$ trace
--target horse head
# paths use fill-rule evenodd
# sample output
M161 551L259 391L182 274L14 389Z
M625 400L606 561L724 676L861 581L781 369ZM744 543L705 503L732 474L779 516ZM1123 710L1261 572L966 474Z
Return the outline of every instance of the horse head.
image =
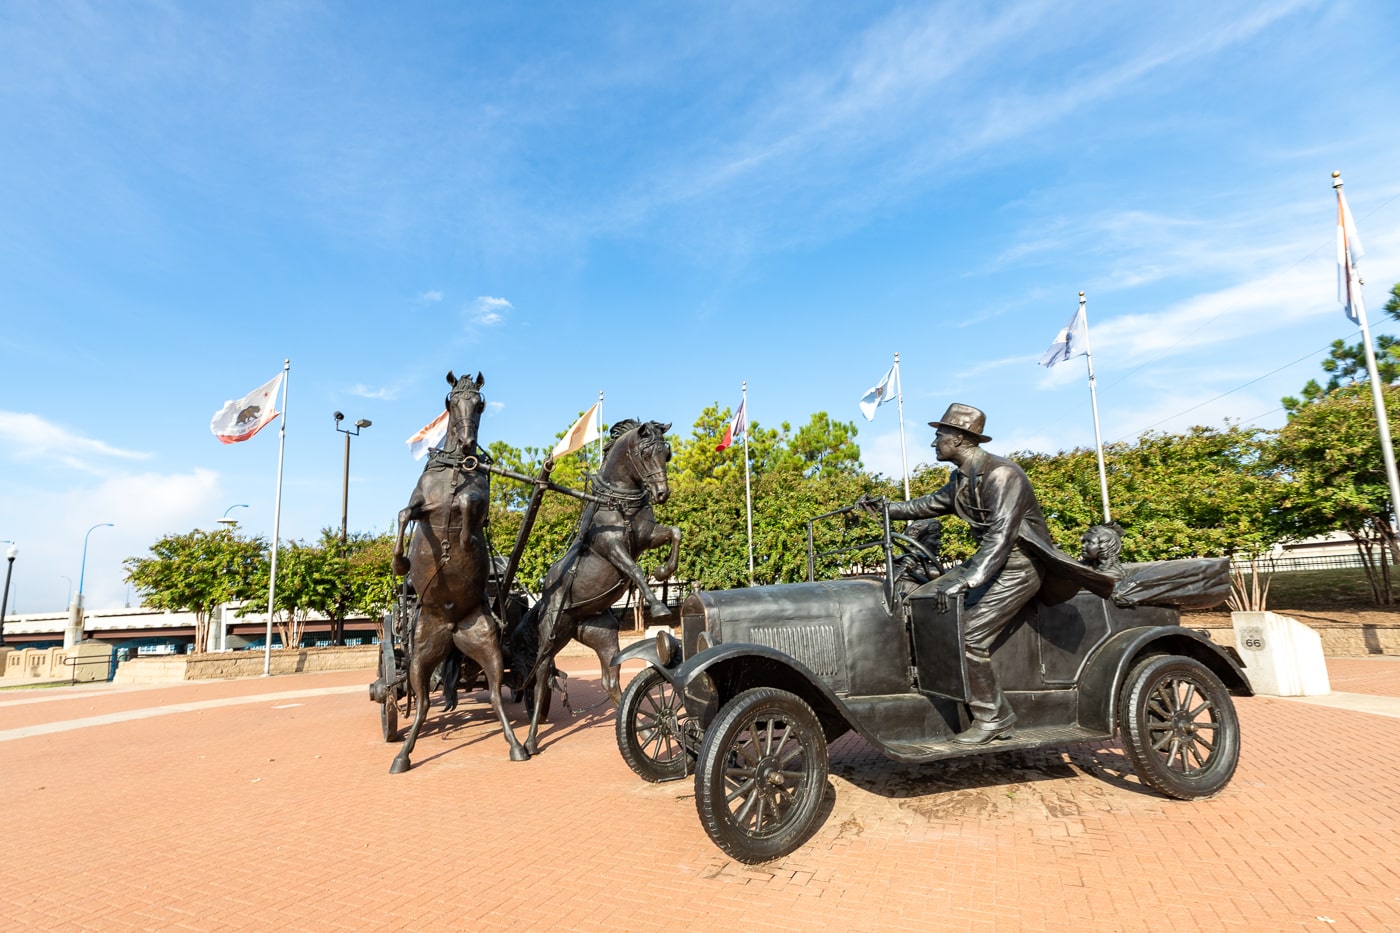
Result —
M644 485L654 503L663 503L669 498L669 487L666 470L672 451L665 434L672 425L655 422L638 422L630 419L619 423L612 428L612 440L605 449L603 474L611 479L619 472L634 482Z
M473 455L477 447L479 422L485 406L485 400L480 390L484 384L484 378L479 371L474 380L469 376L457 377L450 370L445 378L452 387L444 402L449 415L449 436L457 448L467 455Z

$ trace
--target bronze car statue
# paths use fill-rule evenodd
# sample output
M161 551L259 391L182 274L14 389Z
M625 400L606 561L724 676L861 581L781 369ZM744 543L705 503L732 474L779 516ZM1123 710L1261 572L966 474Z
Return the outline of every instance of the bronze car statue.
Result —
M1223 558L1140 565L1152 585L1147 599L1129 564L1122 583L1133 596L1117 601L1084 592L1054 606L1032 599L991 648L991 662L1017 725L978 745L953 740L972 726L963 635L963 597L939 599L933 583L909 582L911 560L926 574L944 565L913 536L892 530L888 504L883 504L878 533L850 506L809 522L808 582L693 593L680 605L681 640L666 630L621 652L615 663L641 659L648 665L626 688L615 723L620 753L633 772L650 782L694 778L697 813L708 835L725 853L742 862L759 863L791 853L818 829L828 778L828 744L852 729L890 758L912 764L1009 750L1060 746L1118 736L1143 783L1172 798L1207 798L1226 786L1236 769L1241 736L1232 697L1252 694L1237 653L1180 624L1179 609L1223 601L1228 564ZM865 559L876 572L818 581L817 523L844 518L854 539L838 549L847 570Z

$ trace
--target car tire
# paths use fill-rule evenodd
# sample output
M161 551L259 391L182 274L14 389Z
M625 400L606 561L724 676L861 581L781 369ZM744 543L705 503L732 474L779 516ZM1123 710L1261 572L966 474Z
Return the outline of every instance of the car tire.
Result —
M692 755L685 749L679 718L683 705L680 693L653 667L649 666L631 680L621 698L615 724L617 744L623 760L641 779L653 783L679 779L688 773Z
M697 813L708 835L719 848L739 862L754 864L781 857L800 847L817 828L828 777L827 743L820 722L806 702L790 693L773 688L756 688L741 693L722 708L705 737L699 755L695 780Z
M1119 712L1119 723L1126 752L1143 782L1168 797L1184 800L1207 798L1219 792L1231 780L1238 762L1240 739L1238 719L1230 694L1220 679L1201 662L1184 656L1162 655L1145 658L1132 669L1122 690Z

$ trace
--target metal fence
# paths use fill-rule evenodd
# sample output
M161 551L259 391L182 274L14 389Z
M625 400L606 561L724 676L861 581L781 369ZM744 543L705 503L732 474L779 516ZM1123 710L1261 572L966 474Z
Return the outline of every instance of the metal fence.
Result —
M1261 559L1256 562L1262 571L1275 573L1282 572L1360 568L1364 566L1360 553L1347 554L1300 556ZM1232 564L1232 569L1239 571L1249 571L1250 561L1237 561ZM1384 559L1384 551L1380 550L1381 559Z

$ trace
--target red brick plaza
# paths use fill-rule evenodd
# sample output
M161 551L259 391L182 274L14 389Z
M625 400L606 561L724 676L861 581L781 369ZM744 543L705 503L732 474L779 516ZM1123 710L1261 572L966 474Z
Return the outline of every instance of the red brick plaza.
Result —
M131 688L68 688L0 693L0 784L3 788L5 851L0 877L0 925L6 929L575 930L1400 930L1400 659L1329 660L1334 691L1365 695L1352 710L1271 697L1239 700L1244 750L1235 780L1218 798L1189 804L1146 792L1111 742L917 768L890 763L853 736L831 749L835 799L826 822L809 844L785 859L754 868L732 862L710 843L697 820L690 781L650 786L632 776L615 749L611 704L550 725L536 760L513 764L480 692L445 719L434 712L408 774L388 774L395 747L384 744L364 671ZM575 660L571 699L581 707L600 699L596 671Z

